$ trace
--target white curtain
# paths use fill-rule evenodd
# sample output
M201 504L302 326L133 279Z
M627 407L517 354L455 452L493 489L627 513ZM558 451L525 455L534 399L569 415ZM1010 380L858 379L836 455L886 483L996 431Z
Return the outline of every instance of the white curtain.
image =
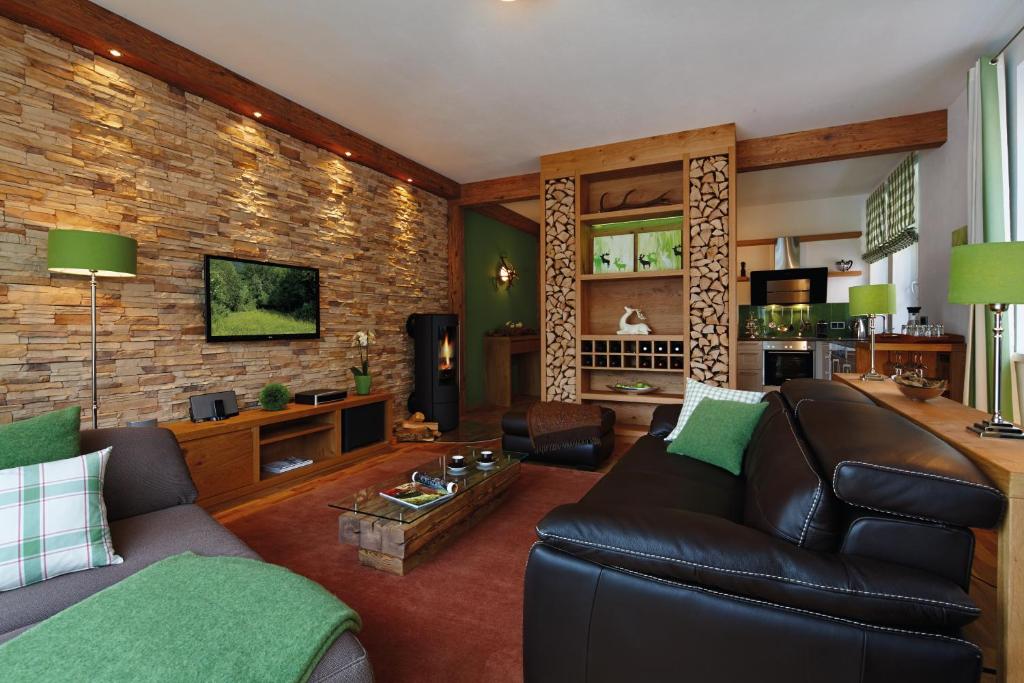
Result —
M982 143L981 86L981 61L969 70L967 91L968 125L968 160L967 179L968 242L972 244L984 242L983 147ZM973 406L984 412L988 412L987 355L985 340L985 306L970 305L966 339L966 356L963 401L964 405L971 405L974 394Z

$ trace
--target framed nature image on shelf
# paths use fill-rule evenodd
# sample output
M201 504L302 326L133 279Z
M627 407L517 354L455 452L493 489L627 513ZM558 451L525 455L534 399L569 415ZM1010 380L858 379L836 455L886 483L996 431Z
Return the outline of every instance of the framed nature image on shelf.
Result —
M653 232L642 232L637 235L637 254L638 270L678 270L682 268L682 231L673 229Z
M634 240L632 234L621 234L619 235L595 236L593 240L593 274L600 274L630 272L634 272Z

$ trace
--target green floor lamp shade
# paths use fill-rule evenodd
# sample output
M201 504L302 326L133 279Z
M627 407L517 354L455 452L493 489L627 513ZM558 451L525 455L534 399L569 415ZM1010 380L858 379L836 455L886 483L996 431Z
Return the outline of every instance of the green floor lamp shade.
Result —
M896 313L896 295L895 286L891 284L877 284L856 286L849 288L849 311L852 316L867 316L870 335L870 353L871 365L870 370L861 376L861 380L879 381L885 378L875 370L875 337L874 320L876 315L888 315Z
M1002 317L1012 304L1024 304L1024 242L991 242L965 245L953 248L951 257L950 272L949 302L961 304L985 304L993 314L993 349L994 369L993 386L994 410L991 418L968 427L983 437L1024 438L1024 432L1001 416Z
M98 407L96 361L96 277L135 277L137 264L137 244L134 239L111 233L56 229L48 233L48 267L51 272L90 277L92 411L94 428L98 428Z
M118 234L77 230L54 229L48 233L48 267L50 271L68 274L88 276L94 274L99 277L134 277L136 273L137 244L135 240Z

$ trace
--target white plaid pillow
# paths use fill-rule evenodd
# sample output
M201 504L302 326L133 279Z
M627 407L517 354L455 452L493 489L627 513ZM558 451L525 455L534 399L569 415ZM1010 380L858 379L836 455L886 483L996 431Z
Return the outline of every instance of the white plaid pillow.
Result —
M113 551L102 494L105 470L112 448L107 448L100 451L68 459L10 469L0 470L0 591L10 590L72 572L119 563L123 560Z
M667 441L672 441L677 437L696 408L699 402L706 398L710 398L718 400L729 400L752 404L759 403L762 399L765 393L745 391L707 385L692 379L688 378L683 402L678 421L675 427L665 439Z

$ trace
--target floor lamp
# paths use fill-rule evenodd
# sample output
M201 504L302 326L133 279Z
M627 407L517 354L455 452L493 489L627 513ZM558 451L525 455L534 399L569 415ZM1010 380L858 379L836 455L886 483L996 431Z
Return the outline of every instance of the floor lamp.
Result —
M1024 431L1001 416L1002 382L1002 350L1003 314L1009 310L1011 304L1024 304L1024 242L995 242L964 245L952 248L948 302L963 304L985 304L993 314L993 396L994 408L991 418L966 428L984 437L1024 439Z
M890 315L896 313L896 293L894 284L855 285L849 289L849 311L852 316L867 315L870 338L870 370L861 375L861 380L880 381L885 377L875 370L875 316L880 315Z
M90 277L91 302L91 380L93 428L98 428L97 357L96 349L97 343L96 291L98 277L111 277L124 278L135 277L137 246L136 240L117 234L77 230L53 229L48 234L48 269L52 272Z

